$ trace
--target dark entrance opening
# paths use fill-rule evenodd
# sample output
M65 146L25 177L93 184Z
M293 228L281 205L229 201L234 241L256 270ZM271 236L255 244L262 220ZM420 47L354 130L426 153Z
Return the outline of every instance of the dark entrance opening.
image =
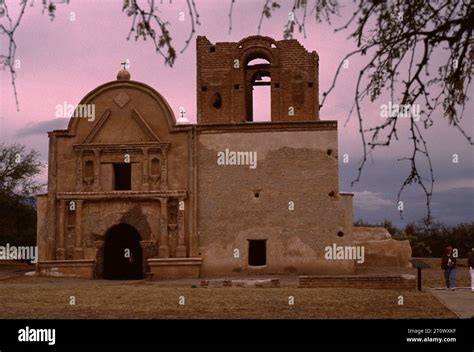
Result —
M109 229L105 235L104 254L104 263L103 278L114 280L130 280L143 278L143 258L142 249L140 244L141 236L135 228L127 224L119 224Z
M116 163L118 164L113 164L114 168L114 189L117 190L131 190L131 163Z
M248 264L251 266L262 266L266 265L266 240L248 240L249 242L249 247Z

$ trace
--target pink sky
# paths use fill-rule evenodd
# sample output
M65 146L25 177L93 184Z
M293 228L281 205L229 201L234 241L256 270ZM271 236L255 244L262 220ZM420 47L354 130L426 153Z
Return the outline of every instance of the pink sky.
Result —
M179 106L184 106L191 121L195 122L196 100L196 72L195 37L184 54L179 54L174 68L165 67L162 57L155 53L152 43L132 40L126 41L131 21L121 10L122 1L71 0L69 5L58 4L55 20L51 22L46 14L41 15L41 5L38 0L33 7L28 6L16 38L18 47L16 57L22 62L17 74L17 85L20 102L20 113L16 110L8 72L0 71L0 140L8 143L19 142L39 150L46 158L47 134L18 134L26 128L34 128L38 122L55 119L55 106L62 103L77 104L89 91L106 82L114 80L123 60L129 59L132 78L150 85L163 95L177 115ZM396 158L405 156L410 147L405 135L392 148L375 152L367 167L366 179L354 189L349 188L349 181L354 178L361 151L357 120L353 118L344 128L344 123L353 101L355 79L365 58L350 60L349 67L343 71L337 86L321 111L321 119L339 121L339 156L347 152L352 158L350 164L340 164L342 191L370 192L360 194L363 209L364 196L369 204L366 208L379 204L387 207L387 217L397 216L392 207L395 189L402 183L407 164L396 163ZM427 136L435 166L439 170L438 185L443 192L467 187L473 190L473 149L453 128L447 128L446 121L435 118L435 126L428 131ZM230 1L214 0L196 0L202 24L196 28L196 35L206 35L211 42L236 42L244 37L257 34L257 28L263 1L237 0L234 7L232 34L228 34L228 12ZM347 38L349 31L336 33L332 30L347 20L347 14L353 13L352 4L348 2L348 7L342 10L340 19L334 19L332 27L325 23L318 24L312 17L307 19L307 39L297 32L295 37L310 51L316 50L320 57L320 96L328 88L340 59L356 46ZM157 1L162 17L172 23L170 29L176 49L181 50L189 33L190 23L185 0L164 0L162 5ZM261 34L281 40L284 26L293 1L281 1L282 6L269 21L264 21ZM384 96L373 104L365 103L363 107L368 123L378 122L380 105L388 102L388 97ZM469 101L462 124L472 136L473 105ZM451 159L453 153L459 153L461 164L453 166ZM18 6L18 0L8 1L10 10ZM177 20L182 10L187 18L183 23ZM75 21L70 21L71 12L75 13ZM390 182L389 191L385 182ZM6 39L2 36L2 46ZM387 164L393 169L387 170Z

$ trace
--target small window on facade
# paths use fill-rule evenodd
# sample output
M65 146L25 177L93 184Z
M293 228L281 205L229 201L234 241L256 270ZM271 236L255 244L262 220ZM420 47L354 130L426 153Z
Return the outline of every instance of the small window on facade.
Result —
M266 240L249 240L249 244L248 265L251 266L262 266L266 265Z
M215 52L215 46L211 46L210 48L210 52Z
M114 190L131 190L131 163L118 163L113 165L114 169Z
M216 109L220 109L222 106L222 98L219 92L214 95L212 106Z

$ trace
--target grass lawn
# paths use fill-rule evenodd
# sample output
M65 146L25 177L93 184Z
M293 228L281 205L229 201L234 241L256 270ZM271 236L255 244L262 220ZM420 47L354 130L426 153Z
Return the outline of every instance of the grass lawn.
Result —
M322 289L303 289L295 287L267 288L192 288L187 284L174 286L164 285L157 282L135 281L113 281L58 278L28 277L24 276L0 281L0 318L37 318L41 319L50 318L83 319L98 318L112 319L116 318L175 319L196 318L211 319L215 318L264 319L318 319L331 318L335 319L414 318L456 318L450 311L428 292L363 289L333 288ZM288 305L289 296L294 296L294 305ZM71 296L75 297L75 305L69 305ZM399 296L403 296L404 304L398 305ZM184 297L184 305L179 304L180 297Z
M436 300L432 295L426 292L353 289L309 289L287 288L272 289L230 288L181 288L159 287L153 284L143 283L110 284L96 283L88 285L66 285L25 289L22 284L3 287L0 293L0 318L167 318L248 318L252 319L265 318L269 319L280 318L294 319L307 318L333 318L337 319L370 318L455 318L453 314ZM397 305L399 295L404 296L404 306ZM70 296L75 296L76 306L70 306ZM288 296L294 296L294 305L288 305ZM185 305L179 305L180 296L185 298Z

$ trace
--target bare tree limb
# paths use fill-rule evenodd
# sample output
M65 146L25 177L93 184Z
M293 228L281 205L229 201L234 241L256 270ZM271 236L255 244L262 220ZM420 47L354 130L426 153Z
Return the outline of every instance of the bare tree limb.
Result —
M229 25L228 30L228 34L230 35L232 31L232 22L233 8L235 1L236 0L231 0L228 16Z

